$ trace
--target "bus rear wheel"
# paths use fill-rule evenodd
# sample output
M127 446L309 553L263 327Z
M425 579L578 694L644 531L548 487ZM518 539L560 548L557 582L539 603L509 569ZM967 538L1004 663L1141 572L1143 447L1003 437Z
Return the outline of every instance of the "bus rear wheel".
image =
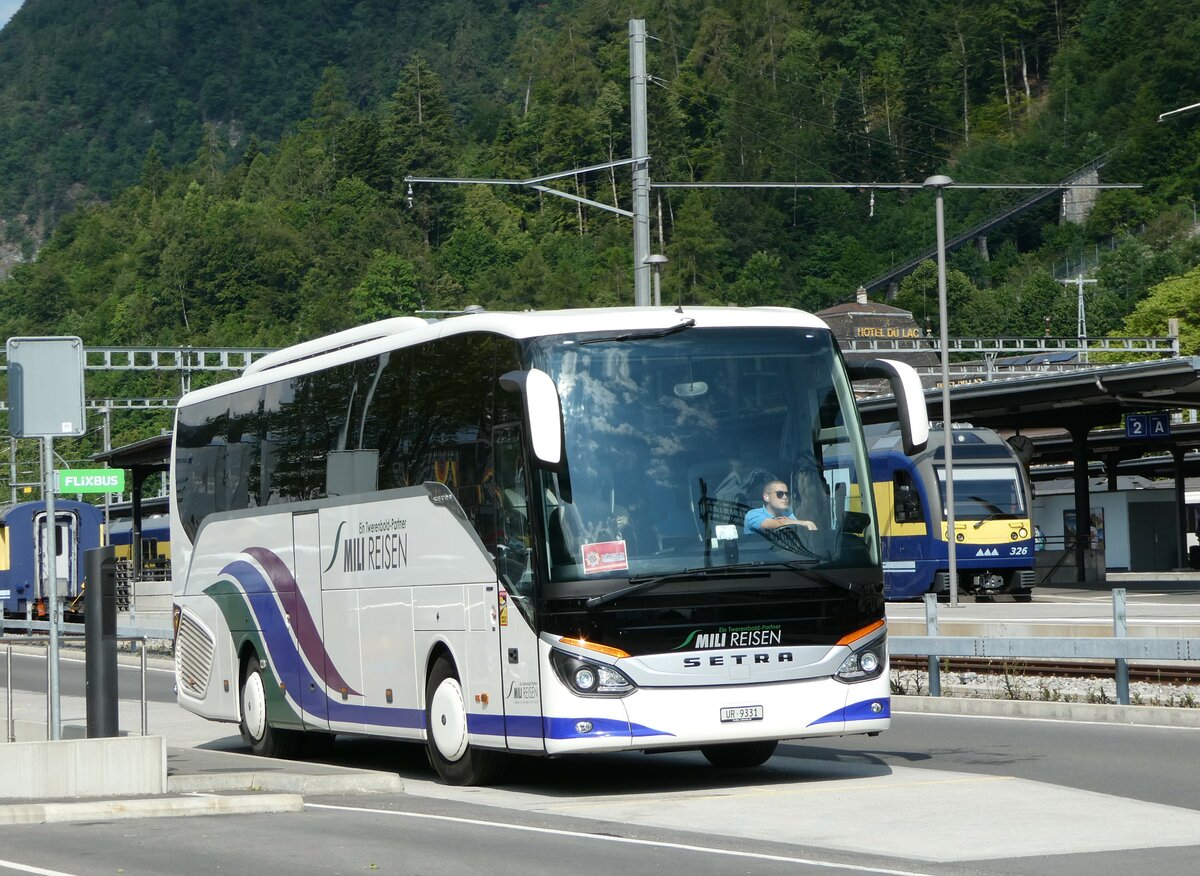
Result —
M758 742L728 743L701 747L700 751L711 765L720 768L748 768L760 766L773 755L778 745L777 739Z
M426 690L426 717L427 749L429 760L441 779L449 785L486 785L497 778L504 763L504 754L472 747L468 741L466 701L453 664L447 657L440 657L435 661L428 678Z
M253 754L266 757L289 758L299 754L303 738L302 734L296 731L284 730L272 726L268 720L266 687L267 683L261 663L256 655L251 654L246 661L242 673L240 688L241 719L239 726L242 738L250 747Z

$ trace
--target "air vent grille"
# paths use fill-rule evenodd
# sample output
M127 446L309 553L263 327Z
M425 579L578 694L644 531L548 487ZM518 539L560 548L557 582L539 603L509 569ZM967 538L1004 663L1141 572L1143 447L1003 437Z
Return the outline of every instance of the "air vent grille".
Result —
M185 612L181 617L176 644L176 675L181 688L193 696L202 699L206 694L213 663L214 643L210 633Z

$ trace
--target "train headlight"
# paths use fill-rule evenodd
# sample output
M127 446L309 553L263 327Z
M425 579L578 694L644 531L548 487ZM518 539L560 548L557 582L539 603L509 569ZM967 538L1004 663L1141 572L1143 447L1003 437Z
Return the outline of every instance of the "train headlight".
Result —
M616 697L626 696L636 690L637 686L621 671L609 665L585 659L557 650L552 650L550 657L553 668L561 681L574 693L581 696Z
M1024 539L1028 537L1029 533L1025 527L1021 527L1017 534L1020 539Z
M845 683L855 683L876 678L882 674L886 658L886 637L881 637L874 640L868 645L858 649L847 656L833 677Z

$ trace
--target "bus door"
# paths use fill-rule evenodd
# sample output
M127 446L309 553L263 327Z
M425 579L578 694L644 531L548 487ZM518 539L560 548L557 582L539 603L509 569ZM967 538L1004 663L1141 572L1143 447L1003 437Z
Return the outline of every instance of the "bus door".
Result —
M496 609L499 622L501 665L507 745L513 750L544 751L544 742L539 677L533 577L533 565L530 484L525 472L519 426L506 426L494 428L495 474L501 507L494 552L499 583Z
M328 730L328 702L324 682L326 671L323 638L319 519L317 511L292 514L293 533L295 589L280 589L279 593L288 621L291 634L296 643L298 658L285 681L304 713L305 724Z
M77 548L77 532L78 524L74 514L56 512L56 555L51 566L57 580L57 594L60 599L76 596L78 592L77 567L75 560ZM45 587L48 543L46 521L46 513L36 515L35 529L37 542L36 548L37 564L37 587L40 592ZM49 593L41 593L48 598Z

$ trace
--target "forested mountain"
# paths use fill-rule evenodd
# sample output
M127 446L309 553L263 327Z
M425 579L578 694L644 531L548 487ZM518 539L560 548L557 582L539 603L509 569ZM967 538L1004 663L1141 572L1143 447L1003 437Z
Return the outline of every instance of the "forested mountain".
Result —
M281 345L379 316L478 304L515 308L627 303L632 299L629 220L520 187L405 185L405 174L519 179L629 156L628 17L647 19L651 171L655 181L920 181L935 172L966 182L1049 182L1106 153L1105 180L1144 183L1140 191L1104 193L1086 226L1059 225L1054 204L991 234L989 261L970 247L955 255L950 291L952 328L961 333L1041 335L1047 315L1056 333L1075 334L1075 297L1050 272L1054 258L1085 251L1101 257L1088 321L1093 334L1117 329L1152 286L1198 264L1191 211L1200 180L1200 112L1158 124L1158 114L1200 100L1198 4L1107 0L906 1L665 0L653 4L587 0L532 4L443 0L418 6L371 0L254 4L237 0L30 0L0 36L0 212L9 219L10 244L26 229L54 229L35 258L0 284L2 330L80 334L88 344ZM816 309L851 296L857 284L932 244L933 213L928 192L854 190L657 190L652 247L669 255L663 298L703 303L786 304ZM556 187L603 203L629 204L628 171L621 169L568 177ZM951 233L1021 193L960 191L948 198ZM929 269L902 283L898 302L923 319L937 316Z

